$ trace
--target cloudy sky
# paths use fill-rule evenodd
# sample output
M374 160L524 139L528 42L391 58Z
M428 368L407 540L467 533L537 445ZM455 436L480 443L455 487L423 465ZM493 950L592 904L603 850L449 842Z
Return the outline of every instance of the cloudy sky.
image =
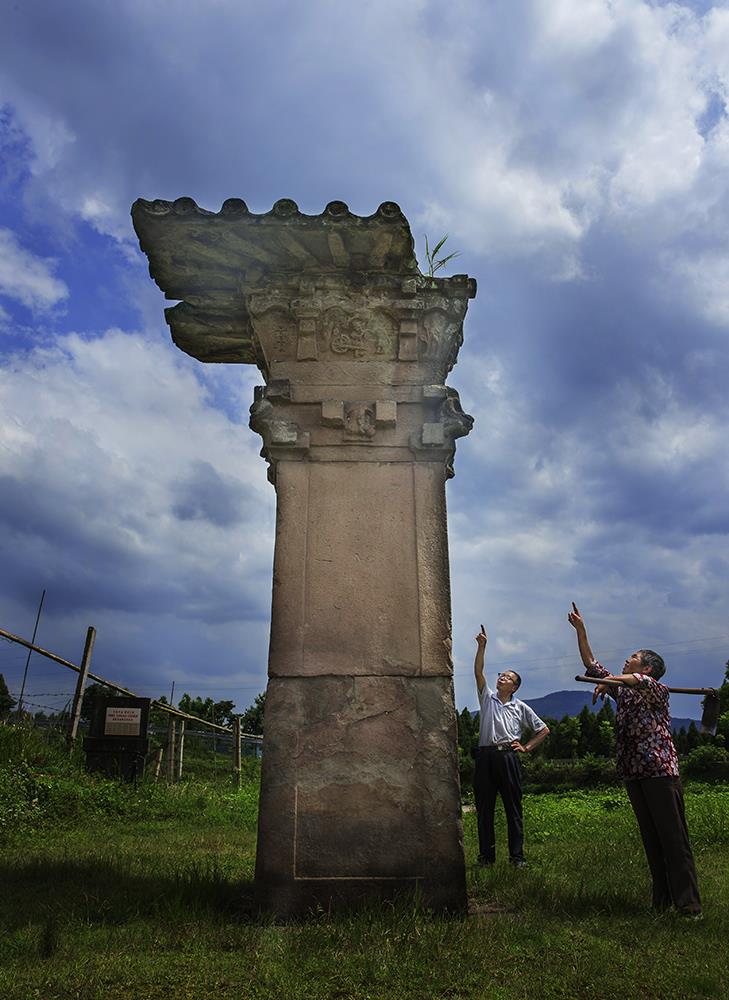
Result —
M203 366L173 347L163 317L164 299L149 278L128 212L134 199L188 196L215 212L227 197L242 197L256 213L289 196L308 214L339 198L363 216L394 199L408 216L423 263L423 237L449 233L458 267L478 279L479 295L470 305L459 363L450 378L477 424L458 447L455 479L448 484L457 704L476 706L472 680L473 636L481 621L489 628L491 664L523 672L525 699L570 686L578 665L566 611L574 598L587 619L595 652L616 670L631 650L647 645L664 653L674 684L719 684L729 652L729 460L729 116L729 3L622 0L376 0L356 5L339 0L71 0L0 0L0 627L30 638L42 589L47 590L37 641L77 663L88 623L99 629L93 669L151 696L175 691L232 699L243 710L265 686L275 499L246 412L260 376L251 366ZM74 677L33 657L28 699L39 705L63 705ZM0 643L0 670L17 693L26 656L21 647ZM677 698L675 715L699 715L697 701Z

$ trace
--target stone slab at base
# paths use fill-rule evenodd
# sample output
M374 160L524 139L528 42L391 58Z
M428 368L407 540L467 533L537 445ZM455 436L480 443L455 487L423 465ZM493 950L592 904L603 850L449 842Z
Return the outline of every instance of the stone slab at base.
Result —
M283 916L299 916L315 910L359 905L362 900L416 898L428 908L458 912L466 908L466 896L452 686L448 677L386 677L381 676L272 678L268 685L266 714L277 720L275 731L265 739L256 874L258 902L264 910Z
M435 886L432 882L425 886L419 880L405 879L379 880L370 878L357 880L299 880L277 884L256 881L255 898L257 911L286 920L312 916L322 913L339 913L366 908L374 908L383 903L403 903L408 906L419 905L434 912L460 914L468 912L464 886L464 897L457 907L453 905L453 894L445 885Z

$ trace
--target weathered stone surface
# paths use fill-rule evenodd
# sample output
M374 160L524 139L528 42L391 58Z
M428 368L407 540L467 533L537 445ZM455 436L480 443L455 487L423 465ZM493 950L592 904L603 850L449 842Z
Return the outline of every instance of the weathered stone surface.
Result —
M279 914L295 914L317 903L356 902L367 888L369 895L390 898L404 892L417 893L427 906L461 909L465 894L452 686L448 678L314 676L294 679L273 678L268 685L266 716L277 720L274 735L266 735L256 878L266 889L267 904Z
M273 621L269 661L270 676L331 675L451 675L447 545L442 466L414 465L411 461L372 463L358 462L280 463L277 480L278 515L274 572Z
M256 362L266 379L251 407L251 427L260 434L278 496L270 654L256 879L262 906L283 916L306 912L309 908L416 892L430 907L457 910L466 906L453 694L445 481L452 473L455 440L473 425L446 381L462 340L462 322L476 283L463 275L437 280L419 274L406 221L395 204L386 202L371 218L356 218L341 202L330 203L321 216L302 216L293 202L282 200L267 215L253 216L241 201L227 201L219 214L202 212L189 198L173 202L136 202L133 218L153 276L169 297L184 300L166 313L176 344L202 361Z

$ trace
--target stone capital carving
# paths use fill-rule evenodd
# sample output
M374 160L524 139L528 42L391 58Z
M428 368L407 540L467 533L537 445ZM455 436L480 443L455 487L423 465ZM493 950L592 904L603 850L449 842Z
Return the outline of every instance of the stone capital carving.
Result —
M310 284L304 296L300 283L294 286L287 276L273 276L268 279L270 287L252 290L245 298L249 327L257 362L266 377L275 377L277 366L309 361L366 365L373 370L378 363L382 369L376 378L385 383L392 380L393 364L411 369L405 376L410 380L424 382L442 381L455 362L462 339L462 327L470 285L459 286L454 290L434 285L435 279L408 278L411 289L408 298L403 298L401 285L384 281L380 275L363 280L355 288L346 276L331 277L316 285ZM290 377L298 378L294 368ZM437 279L442 283L453 279Z
M436 412L436 419L427 420L411 435L410 445L419 460L432 460L436 453L443 460L447 478L453 478L454 472L455 440L468 434L472 428L474 422L473 417L463 411L457 391L447 386L426 386L423 394L429 399L441 401Z
M457 357L468 300L475 295L475 282L464 275L436 279L419 273L408 223L395 203L384 203L371 217L355 217L342 202L331 202L320 216L305 216L291 199L281 199L265 215L255 215L238 199L229 199L218 213L204 212L190 199L134 203L132 214L142 249L149 255L151 274L168 295L182 301L166 313L176 344L200 360L256 363L268 384L251 407L251 426L262 436L264 456L274 465L277 457L369 461L379 448L385 461L438 460L437 451L452 457L454 439L468 432L472 422L444 382Z
M275 483L275 463L282 458L301 460L309 450L310 435L302 431L294 421L284 419L278 415L277 410L273 403L261 393L256 398L250 408L249 427L261 435L264 443L260 454L269 462L269 479Z

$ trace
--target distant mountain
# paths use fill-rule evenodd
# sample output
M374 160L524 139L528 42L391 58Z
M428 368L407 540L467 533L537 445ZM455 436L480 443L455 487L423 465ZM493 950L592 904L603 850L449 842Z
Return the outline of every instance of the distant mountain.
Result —
M542 718L547 717L561 719L566 715L571 716L579 715L585 705L592 711L597 712L603 704L599 700L596 706L592 706L592 689L585 691L577 691L567 690L551 693L539 698L532 699L527 702L532 709ZM687 729L692 721L698 724L699 720L694 720L687 718L672 717L672 728L674 732L683 728Z
M596 706L592 706L592 689L587 690L565 690L551 693L539 698L524 699L540 718L555 718L559 720L566 716L577 716L586 705L592 712L597 712L603 704L599 700ZM699 723L699 719L682 718L674 717L671 722L674 732L689 726L692 721Z
M571 716L577 716L586 705L592 711L597 712L602 705L601 701L593 707L592 702L592 689L576 690L578 691L565 690L551 693L539 698L529 699L526 703L542 718L547 717L561 719L566 715Z

